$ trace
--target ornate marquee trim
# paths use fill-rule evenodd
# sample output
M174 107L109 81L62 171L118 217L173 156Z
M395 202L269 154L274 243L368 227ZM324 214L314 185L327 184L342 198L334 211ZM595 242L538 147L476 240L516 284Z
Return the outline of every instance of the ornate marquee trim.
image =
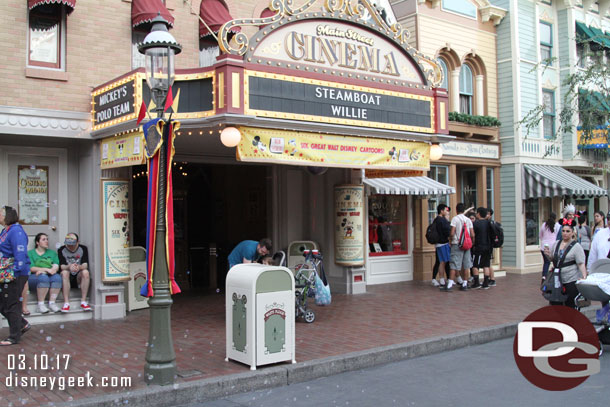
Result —
M310 10L316 0L308 0L298 8L293 8L293 0L272 0L269 9L277 14L270 17L262 18L235 19L224 24L219 30L218 39L220 49L225 53L242 56L248 52L253 52L257 45L251 46L250 42L259 42L265 36L275 29L289 23L302 20L325 18L335 19L358 24L378 32L394 42L410 54L422 71L427 81L437 88L442 82L442 71L439 65L431 58L423 54L409 45L410 32L399 23L388 25L381 15L379 10L368 0L326 0L321 11ZM265 26L250 38L242 32L234 34L230 31L237 26Z

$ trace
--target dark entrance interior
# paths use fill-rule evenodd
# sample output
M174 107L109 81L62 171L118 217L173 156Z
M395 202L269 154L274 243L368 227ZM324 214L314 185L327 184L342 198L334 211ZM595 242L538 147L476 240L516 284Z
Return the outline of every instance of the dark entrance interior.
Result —
M267 170L266 166L246 165L208 165L175 161L173 171L176 274L176 280L182 290L207 291L223 290L225 277L227 270L227 256L236 244L245 239L257 240L267 236L267 196L266 181ZM146 166L133 167L133 178L134 208L133 212L134 246L146 247L146 221L147 187Z

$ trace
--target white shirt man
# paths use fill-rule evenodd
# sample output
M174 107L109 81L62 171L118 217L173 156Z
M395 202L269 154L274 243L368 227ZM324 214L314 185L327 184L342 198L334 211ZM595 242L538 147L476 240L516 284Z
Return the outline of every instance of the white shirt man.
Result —
M589 271L592 265L599 259L607 258L608 254L610 250L610 228L604 228L596 232L591 243L591 246L588 259L587 268Z

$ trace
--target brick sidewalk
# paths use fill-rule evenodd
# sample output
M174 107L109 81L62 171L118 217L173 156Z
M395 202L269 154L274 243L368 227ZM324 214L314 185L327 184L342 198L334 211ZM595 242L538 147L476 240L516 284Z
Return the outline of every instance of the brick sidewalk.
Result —
M299 321L296 325L296 358L298 362L339 355L351 352L520 321L532 311L546 305L538 290L539 275L509 275L498 280L498 286L485 290L444 293L426 283L414 282L369 287L364 295L334 295L332 306L323 308L313 306L317 317L313 325ZM0 406L50 406L58 403L111 393L122 393L145 387L143 370L148 334L149 310L132 311L124 320L71 322L36 326L24 336L19 345L1 348L0 378L8 375L7 354L25 353L31 366L34 354L48 353L52 365L56 354L70 354L71 359L67 371L25 371L18 374L49 377L85 375L88 370L97 383L104 377L132 377L131 388L68 388L64 390L30 389L6 387L4 379L0 384ZM175 297L172 312L173 337L179 373L200 372L187 378L178 377L177 383L248 371L250 367L234 362L225 362L225 323L224 298L222 294L198 297L181 294ZM8 336L8 328L3 328L2 335Z

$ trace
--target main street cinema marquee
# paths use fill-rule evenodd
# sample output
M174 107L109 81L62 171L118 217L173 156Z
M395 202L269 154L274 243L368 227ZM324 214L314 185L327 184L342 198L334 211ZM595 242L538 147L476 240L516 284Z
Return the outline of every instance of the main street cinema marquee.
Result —
M204 144L207 131L215 126L235 126L241 129L242 138L236 152L237 160L302 165L332 166L383 170L409 170L424 171L429 168L429 144L448 141L447 91L437 88L442 79L442 72L436 63L408 45L409 33L398 24L389 26L369 1L326 0L321 10L313 9L314 0L308 0L298 8L287 0L274 0L270 6L275 15L265 18L231 20L223 25L217 36L222 53L215 66L177 71L174 93L180 87L182 100L188 101L188 106L179 106L177 117L181 122L181 131L199 131ZM95 89L92 96L94 135L113 135L137 130L134 125L139 102L149 100L148 90L144 85L141 70ZM233 33L239 27L255 26L259 30L249 37L243 32ZM137 151L138 141L128 140L129 152ZM115 166L118 161L107 156L101 160ZM121 139L117 146L126 145Z

